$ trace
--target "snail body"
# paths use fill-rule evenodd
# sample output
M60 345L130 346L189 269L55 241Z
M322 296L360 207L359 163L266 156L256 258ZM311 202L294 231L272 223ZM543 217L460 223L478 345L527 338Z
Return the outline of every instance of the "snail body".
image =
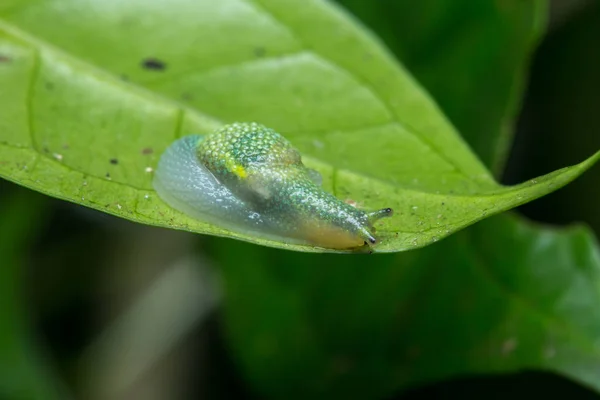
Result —
M161 157L153 182L159 197L172 207L193 217L231 230L279 239L283 238L296 242L303 242L326 248L346 249L376 244L373 223L379 219L391 215L391 208L368 213L340 200L320 187L321 178L317 171L307 168L302 162L300 153L282 136L273 130L256 123L233 123L205 136L191 135L178 140L169 147Z

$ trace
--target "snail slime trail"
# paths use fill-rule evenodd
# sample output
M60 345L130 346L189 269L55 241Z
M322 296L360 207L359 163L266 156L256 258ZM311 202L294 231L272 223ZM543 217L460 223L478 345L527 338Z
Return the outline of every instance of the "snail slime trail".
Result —
M230 230L255 236L297 243L305 243L330 249L348 249L377 244L373 225L377 220L392 215L392 210L387 208L371 212L366 212L342 201L321 188L321 176L317 171L307 168L302 162L300 153L282 136L273 130L256 123L234 123L223 127L208 135L190 135L177 140L162 154L154 178L153 185L160 198L173 208L195 218Z

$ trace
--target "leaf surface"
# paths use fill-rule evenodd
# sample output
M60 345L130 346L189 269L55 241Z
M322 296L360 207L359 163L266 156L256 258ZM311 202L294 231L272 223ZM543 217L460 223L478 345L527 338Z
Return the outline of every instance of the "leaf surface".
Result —
M235 238L271 246L304 251L324 251L315 247L292 245L235 233L192 219L166 206L151 189L152 172L162 151L177 137L190 133L206 133L225 122L254 120L282 132L305 156L306 164L322 172L325 188L366 208L393 207L396 215L377 226L381 242L376 251L387 252L422 247L486 217L520 205L563 186L597 161L599 153L582 163L515 187L501 187L473 154L427 94L391 55L367 32L333 5L319 0L281 2L274 0L173 1L141 1L13 0L0 6L0 176L47 194L142 223Z

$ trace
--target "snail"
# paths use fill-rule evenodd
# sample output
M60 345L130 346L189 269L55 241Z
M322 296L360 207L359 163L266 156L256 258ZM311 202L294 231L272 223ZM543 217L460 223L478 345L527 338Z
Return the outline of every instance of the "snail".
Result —
M154 176L153 185L159 197L171 207L192 217L231 230L273 239L304 243L331 249L349 249L377 244L373 224L380 219L392 215L392 209L386 208L371 212L366 212L343 201L322 189L320 173L303 165L300 153L282 135L258 123L234 123L225 126L208 135L190 135L177 140L162 154Z

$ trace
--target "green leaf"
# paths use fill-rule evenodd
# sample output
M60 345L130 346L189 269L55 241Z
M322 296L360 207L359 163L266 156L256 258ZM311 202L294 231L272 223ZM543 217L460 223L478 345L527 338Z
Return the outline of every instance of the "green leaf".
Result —
M519 109L529 57L544 31L548 6L546 0L521 1L517 0L505 0L501 2L462 0L441 2L437 0L407 1L384 1L366 2L362 0L337 0L376 32L386 44L436 100L442 109L482 161L497 174L501 173L513 136L513 122Z
M29 311L26 306L25 285L25 250L33 238L42 213L43 197L21 189L2 197L3 201L0 206L0 277L0 398L13 399L65 399L65 389L54 373L45 357L45 351L32 333L28 318Z
M341 258L333 255L295 254L243 244L216 242L215 250L224 272L227 293L225 308L227 332L236 360L247 378L260 393L274 399L339 398L387 398L395 391L434 381L475 374L516 372L525 369L538 369L559 372L599 391L600 341L600 250L588 228L576 227L560 230L537 226L503 214L477 224L439 243L418 251L389 255Z
M559 188L582 173L600 157L599 153L582 163L515 187L501 187L472 153L426 93L377 41L339 10L325 1L227 0L218 1L178 0L166 6L164 2L51 0L42 2L13 0L0 6L0 103L0 176L47 194L142 223L240 239L271 246L304 251L324 251L318 248L285 244L230 232L184 216L166 206L151 189L151 173L161 152L178 136L196 132L209 132L223 122L256 120L285 134L306 156L306 163L323 173L325 186L341 198L350 198L368 208L393 207L397 213L378 227L381 242L376 251L398 251L425 246L483 218L517 206Z

